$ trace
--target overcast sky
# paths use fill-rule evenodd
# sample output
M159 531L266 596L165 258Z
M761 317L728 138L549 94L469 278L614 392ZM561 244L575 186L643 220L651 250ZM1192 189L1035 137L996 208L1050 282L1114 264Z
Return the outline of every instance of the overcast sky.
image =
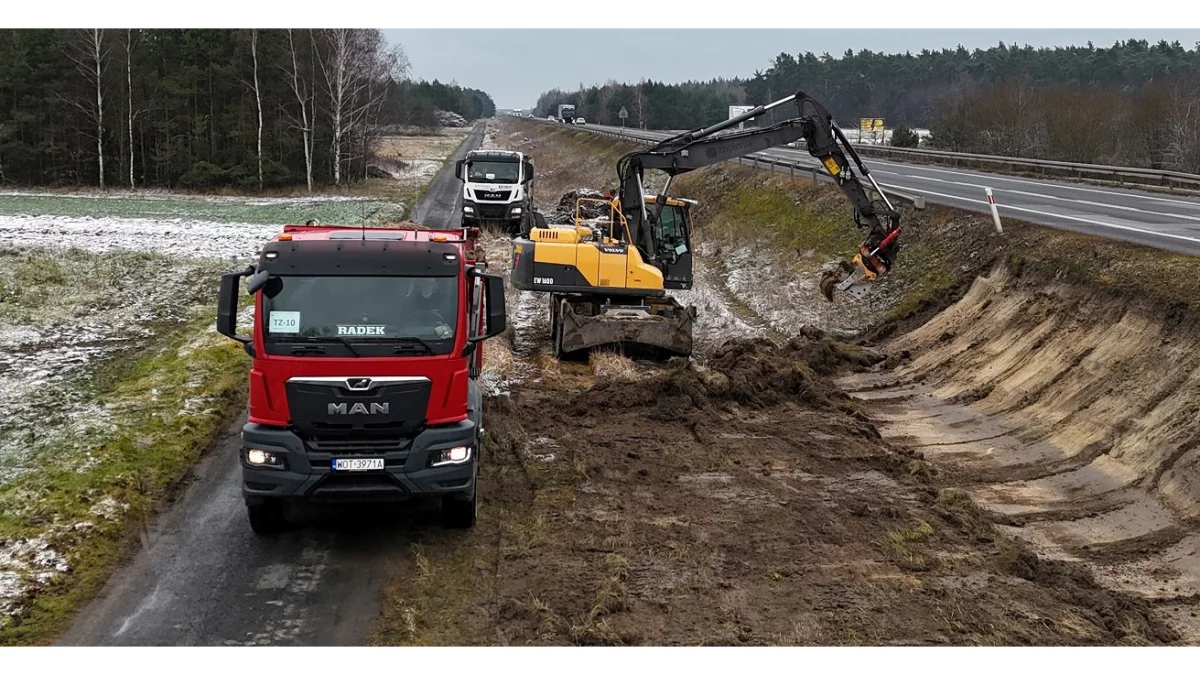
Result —
M1040 46L1094 43L1106 47L1118 40L1135 39L1178 41L1190 50L1200 41L1200 30L951 29L905 29L883 30L853 29L729 29L616 30L554 29L390 29L383 31L393 43L400 43L409 57L414 78L450 82L487 91L499 108L532 108L541 92L554 88L573 90L580 85L601 84L609 79L636 82L644 77L667 82L727 77L748 77L756 70L765 70L774 56L782 52L841 55L849 48L891 53L948 47L985 48L999 43Z

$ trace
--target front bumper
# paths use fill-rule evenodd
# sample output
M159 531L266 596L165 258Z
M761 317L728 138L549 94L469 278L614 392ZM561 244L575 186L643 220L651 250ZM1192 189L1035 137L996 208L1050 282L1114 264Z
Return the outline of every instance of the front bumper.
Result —
M524 202L519 201L510 203L480 202L464 199L462 216L464 220L475 222L483 220L520 220L524 214Z
M243 427L240 456L243 478L242 493L248 503L257 503L269 498L280 498L333 503L358 502L402 501L417 497L449 495L466 496L473 494L479 453L477 428L474 422L466 420L457 424L425 430L405 446L375 453L315 450L292 431L249 423ZM333 458L384 457L383 471L337 472L332 471ZM434 452L459 446L471 447L470 460L462 464L428 467L429 459ZM282 454L287 464L279 469L248 464L247 453L251 448Z

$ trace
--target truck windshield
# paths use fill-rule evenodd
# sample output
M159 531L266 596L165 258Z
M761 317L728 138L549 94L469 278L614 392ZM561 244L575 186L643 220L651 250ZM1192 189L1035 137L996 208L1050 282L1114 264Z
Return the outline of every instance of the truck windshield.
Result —
M494 161L473 161L468 163L468 179L472 182L503 183L516 184L519 180L520 164L516 162Z
M322 340L382 343L413 341L424 344L435 354L449 353L453 346L457 321L458 297L458 277L380 277L358 276L336 277L278 276L270 280L263 293L264 338L269 342L317 342Z

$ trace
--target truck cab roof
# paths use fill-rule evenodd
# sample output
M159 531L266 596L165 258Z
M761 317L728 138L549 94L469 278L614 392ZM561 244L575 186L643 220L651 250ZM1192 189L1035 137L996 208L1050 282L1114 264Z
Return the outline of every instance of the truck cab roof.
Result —
M467 153L467 159L487 159L505 161L518 161L524 157L523 153L515 151L499 150L474 150Z
M425 242L430 241L462 244L471 239L470 234L464 239L462 229L438 230L405 227L383 228L374 227L342 226L286 225L283 231L271 241L337 240L383 240Z

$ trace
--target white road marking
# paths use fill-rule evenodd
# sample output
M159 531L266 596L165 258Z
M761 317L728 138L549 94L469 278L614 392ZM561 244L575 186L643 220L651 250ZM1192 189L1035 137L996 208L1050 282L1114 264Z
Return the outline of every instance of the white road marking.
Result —
M970 173L921 165L905 164L894 162L882 162L873 162L880 166L891 166L937 172L970 177L974 179L985 178L989 180L995 180L1018 183L1043 187L1108 195L1118 197L1135 198L1163 202L1200 209L1200 200L1192 201L1154 196L1133 191L1123 192L1037 181L1025 179L1007 177L997 174ZM895 172L887 172L917 179L920 176ZM885 173L877 170L876 172Z
M1021 211L1049 217L1076 221L1109 228L1131 231L1152 235L1176 239L1200 244L1200 239L1179 235L1123 225L1114 224L1081 217L1054 213L1003 204L997 204L999 208ZM912 190L922 193L977 204L986 205L986 200L979 200L925 190ZM880 183L881 186L896 189L913 189L894 185Z
M1164 213L1115 204L1068 198L1054 195L1002 188L996 191L1007 194L1017 194L1027 196L1088 205L1109 209L1128 211L1150 215L1160 216L1164 218L1178 218L1195 221L1200 221L1200 216ZM905 175L911 178L976 188L983 190L987 188L985 185L925 176L911 176L884 171L875 172L896 175ZM997 206L1004 206L1003 202L998 202ZM919 190L919 188L907 188L911 190Z

